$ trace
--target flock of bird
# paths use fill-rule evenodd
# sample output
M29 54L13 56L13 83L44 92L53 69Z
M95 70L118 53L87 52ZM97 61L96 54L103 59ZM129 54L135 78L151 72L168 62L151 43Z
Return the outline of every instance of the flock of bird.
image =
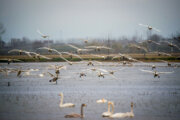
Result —
M84 53L82 52L87 52L95 50L95 51L99 51L103 49L110 50L114 49L109 47L103 46L87 46L84 48L78 48L78 47L71 44L66 45L76 50L75 53L65 52L61 52L55 49L54 49L47 47L42 47L37 49L40 50L45 50L52 54L56 54L62 59L70 65L81 63L86 63L88 67L89 66L94 66L97 64L102 64L102 62L97 61L93 60L85 61L79 54ZM160 72L156 71L156 65L150 65L139 60L135 59L130 56L126 54L119 53L118 55L112 56L112 60L117 59L121 59L120 63L123 65L133 66L133 62L138 62L144 65L146 65L152 67L152 71L149 70L139 69L143 72L151 73L155 77L160 77L160 74L166 74L173 73L173 71L169 72ZM102 103L108 103L108 111L103 113L102 114L103 117L115 118L119 118L134 117L133 108L133 102L131 102L131 110L130 112L120 113L114 113L114 102L106 100L107 99L102 98L102 99L96 101L97 104ZM66 71L66 66L64 65L51 65L47 67L47 70L39 74L36 75L43 78L45 75L49 75L52 79L49 80L49 82L52 82L57 84L57 80L61 77L59 77L60 73L60 70L65 69ZM111 75L114 79L118 79L114 76L114 72L116 72L117 71L108 70L97 67L91 67L91 68L83 70L82 71L78 73L80 78L82 77L86 77L88 71L89 72L95 72L99 78L103 78L107 75ZM40 70L38 69L28 69L24 70L21 68L16 69L14 68L0 68L0 73L4 73L7 75L10 73L17 73L17 77L21 77L23 72L24 73L23 75L27 76L31 75L31 72L35 72ZM51 58L41 54L34 52L32 52L24 50L17 49L13 49L8 52L9 53L18 53L19 55L26 54L28 57L36 59L46 59L48 60L53 58ZM74 114L70 114L63 116L66 118L82 118L84 117L83 108L87 106L86 104L82 104L81 107L80 114L72 113ZM61 98L59 106L60 108L69 107L75 107L75 104L71 103L63 103L63 93L58 94ZM68 55L69 55L70 58L75 57L79 58L82 61L78 62L74 62L67 60L64 56L63 58L63 54ZM143 51L148 52L148 49L142 46L134 44L130 44L130 47L132 47L136 48L140 50L145 50ZM2 60L6 60L9 64L12 62L24 62L21 60L16 59L12 59L6 58L8 59L0 59ZM96 54L90 54L88 55L105 59L109 57L111 55L104 55L104 56ZM160 56L160 55L167 56L172 56L171 54L162 52L153 52ZM159 60L159 61L167 63L167 66L173 67L177 67L177 65L168 62L163 60ZM150 30L154 29L156 31L160 32L159 30L153 27L141 24L138 24L145 27L146 27ZM49 38L49 36L42 33L38 30L37 32L41 35L42 38ZM148 43L153 43L157 45L161 45L161 44L151 40L144 41ZM179 47L171 43L166 42L171 47L175 47L179 49ZM54 71L55 69L54 74L49 72L48 73L48 69L53 69ZM88 43L88 39L83 42ZM125 68L120 69L121 70Z

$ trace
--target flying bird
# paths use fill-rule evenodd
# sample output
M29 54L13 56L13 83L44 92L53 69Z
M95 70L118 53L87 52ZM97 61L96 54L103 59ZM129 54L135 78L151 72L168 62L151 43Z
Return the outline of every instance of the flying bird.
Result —
M147 29L150 30L154 30L158 32L162 32L160 30L154 27L147 25L145 25L140 23L139 25L143 27L149 28Z

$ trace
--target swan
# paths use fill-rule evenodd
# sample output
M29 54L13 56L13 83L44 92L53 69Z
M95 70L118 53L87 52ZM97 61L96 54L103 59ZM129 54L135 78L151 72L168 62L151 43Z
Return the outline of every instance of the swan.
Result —
M108 111L107 112L103 112L102 115L102 117L108 117L113 114L114 110L113 108L111 113L110 109L110 105L113 106L115 104L113 102L109 101L108 102Z
M29 52L32 54L34 54L33 58L41 60L39 59L41 58L47 59L51 59L51 58L44 56L34 52Z
M60 52L68 55L69 55L72 60L72 56L74 56L82 60L83 60L79 55L67 52Z
M96 103L106 103L107 101L107 100L103 98L101 99L96 101Z
M100 51L102 49L107 49L108 50L113 49L105 46L88 46L84 48L91 49L95 49L95 51Z
M151 73L154 75L154 79L156 77L160 78L160 74L166 74L173 73L175 71L169 72L162 72L152 71L140 69L141 71Z
M141 24L141 23L138 25L148 28L148 30L152 30L152 29L158 32L160 32L160 30L154 27L147 25Z
M131 102L131 112L121 113L116 113L109 116L111 118L125 118L130 117L130 118L134 117L133 106L133 102ZM114 105L112 105L112 109L114 109Z
M57 81L59 78L57 73L56 76L50 73L51 72L46 72L52 77L54 77L50 80L48 81L51 82L56 82L57 85ZM40 75L40 77L41 77L41 76ZM43 77L43 76L42 75L42 77Z
M81 114L74 113L63 116L66 118L84 118L83 109L83 107L88 106L86 104L82 104L81 107Z
M63 93L60 93L59 96L61 96L61 100L59 106L60 108L69 107L75 107L75 104L71 103L67 103L63 104Z
M4 58L5 59L0 59L0 61L7 61L8 65L9 64L12 62L23 62L20 60L16 59Z
M41 30L37 30L37 31L41 36L43 38L49 38L49 36L44 34L39 31Z
M141 49L145 51L146 52L148 52L147 48L140 46L139 46L135 44L130 44L130 47L134 47L138 49L139 51Z
M92 49L82 49L77 47L70 44L67 45L77 50L77 53L85 52L92 51Z
M30 52L23 50L15 49L11 49L13 50L8 51L8 53L14 52L18 52L20 56L21 55L23 54L21 53L24 53L28 55L30 57L32 57L30 53Z

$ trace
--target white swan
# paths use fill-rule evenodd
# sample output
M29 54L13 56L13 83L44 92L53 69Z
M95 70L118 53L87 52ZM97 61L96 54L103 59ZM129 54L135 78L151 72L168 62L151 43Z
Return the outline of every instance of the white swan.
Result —
M61 100L59 106L60 108L69 107L75 107L75 104L71 103L67 103L63 104L63 93L60 93L59 96L61 96Z
M110 104L111 106L112 107L114 103L110 101L108 101L108 111L103 113L102 112L102 117L108 117L113 114L114 110L113 108L111 113L110 109Z
M107 100L103 98L101 99L96 101L96 103L106 103L107 101Z
M111 118L125 118L130 117L130 118L134 117L133 106L133 102L131 102L131 112L121 113L116 113L109 116ZM114 104L113 107L112 109L114 109Z

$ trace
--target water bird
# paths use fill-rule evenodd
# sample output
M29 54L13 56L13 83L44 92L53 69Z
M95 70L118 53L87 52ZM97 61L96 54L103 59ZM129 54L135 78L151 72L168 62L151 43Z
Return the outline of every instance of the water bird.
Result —
M139 25L145 27L149 29L147 30L154 30L158 32L160 32L160 30L156 28L149 25L145 25L140 23Z
M166 74L173 73L175 71L169 72L162 72L152 71L140 69L141 71L153 74L155 79L155 77L156 77L160 78L160 74Z
M107 100L103 98L98 100L97 99L96 103L106 103L107 101Z
M41 60L40 59L40 58L49 59L47 60L52 59L43 55L37 54L39 53L31 52L29 53L34 55L33 58Z
M61 100L59 106L60 108L69 107L75 107L75 104L71 103L64 103L63 105L63 100L64 96L63 93L60 93L59 96L61 96Z
M80 54L83 52L93 51L91 50L93 49L87 49L79 48L73 45L69 44L67 45L75 49L76 49L77 53Z
M7 61L9 65L11 62L23 62L20 60L16 59L4 58L5 59L0 59L0 61Z
M40 34L42 38L49 38L49 35L46 35L41 32L39 31L41 30L37 30L37 34L38 32Z
M103 112L102 115L102 117L108 117L114 113L114 109L113 108L111 112L110 107L111 105L111 108L114 103L110 101L108 101L108 111L107 112Z
M104 46L87 46L84 48L91 49L95 49L95 51L101 51L99 50L104 49L111 50L112 48Z
M176 49L180 50L180 48L176 45L171 42L171 43L167 41L161 41L164 43L168 44L169 47L174 48L178 48Z
M23 50L17 49L13 49L9 51L8 52L8 53L17 52L20 54L18 55L22 55L22 53L24 53L28 55L30 57L32 57L30 53L30 52Z
M168 64L166 65L169 66L169 67L173 65L169 62L164 60L158 60L163 62Z
M48 50L49 53L52 53L53 51L61 55L62 55L60 52L55 49L54 49L47 47L41 47L37 49L41 49Z
M57 85L57 80L59 79L58 74L54 75L52 73L48 72L47 73L52 77L54 77L50 80L48 81L51 82L56 82Z
M133 106L133 102L131 102L131 111L130 112L120 113L116 113L109 116L109 118L133 118L134 117ZM112 109L114 109L114 103L112 106Z
M86 104L82 104L81 107L80 113L81 112L80 114L74 113L63 116L66 118L84 118L84 115L83 108L87 106Z
M79 55L67 52L61 52L61 53L69 55L72 60L72 56L74 56L82 60L83 60Z
M147 48L140 46L139 46L135 44L130 44L130 47L134 47L138 49L139 50L145 50L143 51L148 52Z

